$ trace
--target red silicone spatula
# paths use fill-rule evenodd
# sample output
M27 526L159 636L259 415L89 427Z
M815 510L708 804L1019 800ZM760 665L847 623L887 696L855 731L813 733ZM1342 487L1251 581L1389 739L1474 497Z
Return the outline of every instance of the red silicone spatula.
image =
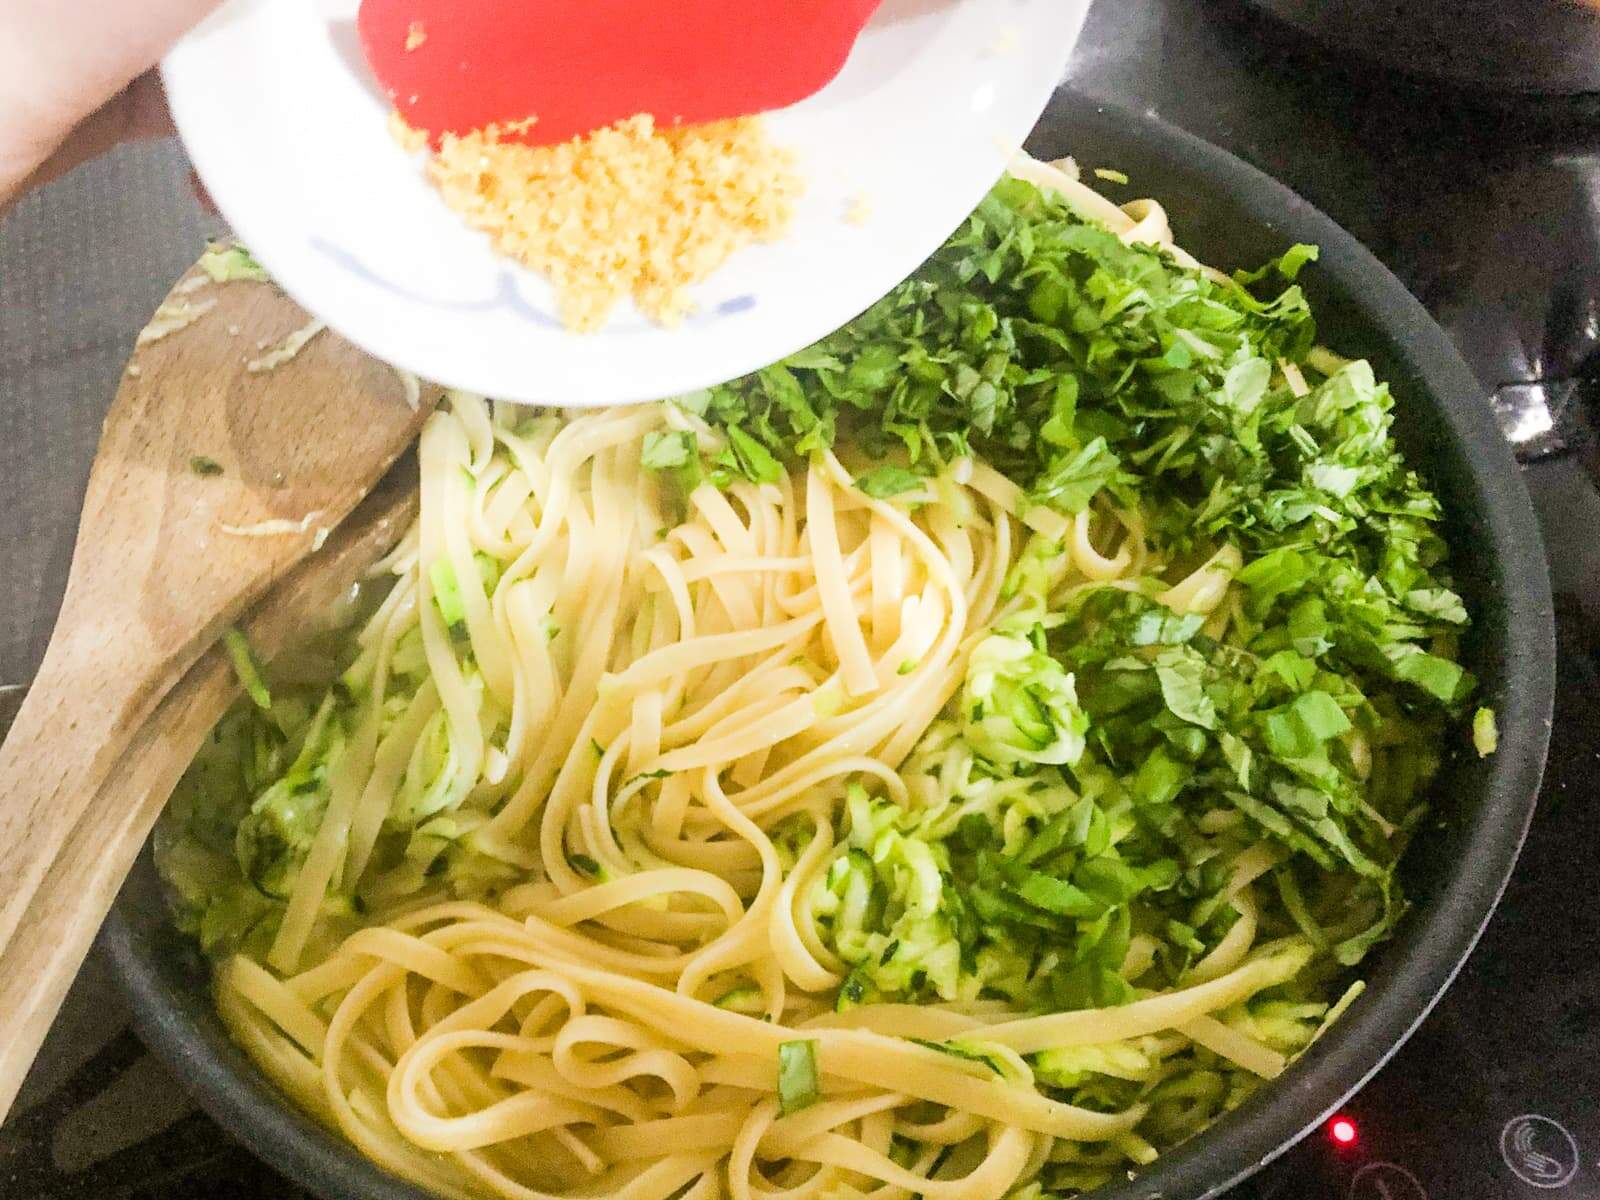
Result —
M434 136L537 118L533 125L516 136L533 143L560 142L639 113L650 113L659 124L705 122L780 108L813 94L838 74L855 40L881 0L363 0L358 18L361 39L372 70L405 122Z

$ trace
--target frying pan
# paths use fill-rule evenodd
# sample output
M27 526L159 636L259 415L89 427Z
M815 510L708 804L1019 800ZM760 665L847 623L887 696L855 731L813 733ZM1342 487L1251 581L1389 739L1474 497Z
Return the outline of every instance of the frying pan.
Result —
M1060 90L1030 140L1030 149L1046 158L1072 152L1085 167L1116 167L1132 177L1128 195L1155 195L1168 209L1180 242L1203 260L1224 268L1258 264L1297 241L1319 244L1321 260L1303 276L1319 317L1321 339L1337 350L1369 356L1397 395L1397 435L1443 499L1460 589L1475 620L1463 653L1499 719L1500 750L1487 760L1470 753L1462 736L1434 788L1437 821L1420 833L1402 867L1415 904L1398 937L1363 966L1369 987L1339 1022L1282 1076L1193 1140L1171 1151L1131 1180L1096 1192L1096 1200L1194 1200L1215 1195L1264 1165L1312 1128L1381 1066L1429 1011L1475 944L1505 885L1532 815L1547 748L1554 679L1554 635L1550 592L1538 528L1516 466L1490 414L1486 397L1439 328L1393 276L1356 241L1296 195L1230 155L1148 116L1107 106ZM425 1200L424 1192L391 1176L283 1101L227 1037L208 1000L206 968L196 948L171 929L148 850L130 878L102 935L102 946L128 995L137 1029L216 1119L275 1167L329 1200Z
M1440 80L1477 92L1516 95L1584 96L1600 93L1600 0L1263 0L1248 1L1318 40L1411 75Z

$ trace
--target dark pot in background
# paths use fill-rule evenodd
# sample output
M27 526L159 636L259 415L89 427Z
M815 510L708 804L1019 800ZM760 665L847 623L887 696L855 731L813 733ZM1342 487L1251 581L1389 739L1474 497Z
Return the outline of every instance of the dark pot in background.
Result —
M1523 95L1600 95L1600 0L1249 0L1253 5L1324 44L1418 77L1442 80L1467 89Z

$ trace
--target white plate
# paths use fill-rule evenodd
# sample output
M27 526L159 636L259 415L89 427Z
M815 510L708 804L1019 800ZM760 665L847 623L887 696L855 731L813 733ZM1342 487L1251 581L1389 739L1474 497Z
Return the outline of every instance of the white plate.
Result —
M419 168L386 131L387 108L364 65L353 23L359 0L231 0L170 52L162 70L173 114L197 170L225 217L277 280L303 305L371 354L427 378L499 398L558 405L597 405L674 395L743 374L793 352L852 318L908 274L962 221L999 174L1061 80L1090 0L885 0L837 79L820 93L769 118L774 139L799 150L808 185L792 230L782 242L742 250L693 293L698 311L675 329L661 329L629 306L619 306L601 333L574 336L560 328L545 281L497 256L444 205ZM861 226L844 219L859 196L871 212Z

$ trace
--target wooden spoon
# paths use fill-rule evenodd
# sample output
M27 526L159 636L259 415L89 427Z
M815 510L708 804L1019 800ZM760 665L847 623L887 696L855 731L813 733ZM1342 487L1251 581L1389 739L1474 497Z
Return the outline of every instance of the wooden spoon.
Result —
M332 335L314 337L294 358L268 370L274 344L307 326L307 315L269 283L210 284L194 271L176 286L144 334L108 414L90 478L63 605L40 669L0 752L0 953L4 953L73 828L104 821L106 832L127 815L92 811L108 774L157 704L238 616L327 537L413 440L428 412L397 373Z
M15 934L0 952L0 1120L12 1102L120 887L178 781L241 688L224 647L214 644L160 703L109 774L30 899ZM331 535L325 547L300 565L252 609L240 625L256 653L267 661L298 639L400 538L416 513L418 494L414 460L407 456Z

